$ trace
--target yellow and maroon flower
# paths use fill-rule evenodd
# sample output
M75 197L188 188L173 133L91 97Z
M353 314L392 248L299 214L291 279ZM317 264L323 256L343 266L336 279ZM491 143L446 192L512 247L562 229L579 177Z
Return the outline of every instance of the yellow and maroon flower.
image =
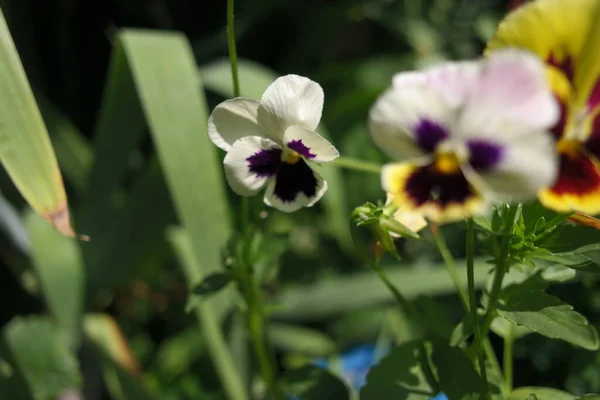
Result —
M550 186L539 191L539 199L544 205L559 212L576 211L589 214L600 214L600 4L599 0L537 0L523 6L508 15L500 25L494 37L490 40L486 54L492 54L500 49L509 47L526 49L535 53L545 62L547 79L560 105L561 117L552 130L555 136L555 147L560 159L558 179Z
M558 119L559 111L555 100L545 81L543 65L532 53L507 49L481 61L452 63L418 72L400 73L394 77L393 86L380 97L371 110L369 118L369 129L375 143L392 157L409 160L384 166L381 177L383 189L391 195L394 203L400 212L417 212L436 222L448 222L462 219L484 211L491 202L510 199L521 200L534 197L540 188L552 184L556 178L557 160L552 137L548 130Z

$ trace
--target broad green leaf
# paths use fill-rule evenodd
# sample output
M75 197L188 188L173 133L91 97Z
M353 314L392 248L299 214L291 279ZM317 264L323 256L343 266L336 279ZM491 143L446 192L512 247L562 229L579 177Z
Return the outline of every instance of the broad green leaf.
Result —
M530 400L533 394L537 400L575 400L577 397L570 394L556 389L551 388L537 387L522 387L514 390L510 393L507 400Z
M427 400L438 393L438 388L434 388L435 382L430 382L423 372L422 360L427 360L427 356L424 352L423 341L408 341L396 347L376 365L372 367L367 376L367 382L360 392L360 400Z
M60 328L49 320L41 317L30 317L26 318L16 317L4 329L3 336L19 371L24 377L35 400L48 400L56 398L68 390L78 389L82 384L82 379L79 372L77 358L71 353L66 335Z
M75 236L70 224L69 210L60 170L44 123L3 15L0 11L0 71L0 94L5 101L0 110L0 143L0 161L23 196L35 211L55 226L62 235Z
M327 370L314 366L308 366L301 368L287 371L282 378L282 385L287 394L296 396L303 400L340 399L349 399L350 397L347 386L342 381Z
M530 330L551 338L560 339L589 350L596 350L600 348L600 344L597 331L582 315L572 309L574 308L557 298L547 294L541 290L537 290L524 286L522 291L516 288L503 299L503 303L497 308L500 316L517 325L525 327Z
M523 326L519 326L512 323L505 319L500 317L495 317L491 324L490 329L499 336L505 339L510 337L514 340L522 337L528 334L532 333L532 331Z
M272 322L268 324L268 337L275 348L285 352L296 352L312 356L327 356L332 354L336 349L336 344L331 338L317 330L295 325Z
M244 400L248 398L243 382L240 377L220 327L218 318L214 310L215 298L200 303L195 309L204 338L216 369L229 400ZM204 275L203 266L199 261L194 251L191 236L183 228L171 228L167 234L176 252L187 280L192 284L201 281L200 277Z
M116 55L121 51L126 58L158 155L176 211L192 240L197 260L206 274L217 271L221 265L220 253L229 236L231 227L228 212L222 171L216 149L208 138L207 127L208 114L193 55L185 36L179 33L136 30L125 30L118 34Z
M443 392L452 400L474 400L479 399L484 390L480 376L474 368L473 364L459 348L450 346L442 341L437 340L432 343L431 349L432 349L431 359L437 372L439 386L439 390Z
M87 314L84 320L84 328L89 340L92 349L101 367L103 376L108 390L113 398L117 400L147 400L152 398L145 390L139 378L140 368L115 320L107 314Z
M76 347L78 343L81 320L83 309L85 279L84 275L85 271L78 243L67 237L62 236L41 218L32 212L26 215L25 220L31 243L33 262L36 271L40 279L46 303L59 324L69 336L71 346Z
M319 172L328 183L328 190L322 201L326 210L328 221L328 226L340 245L348 252L353 252L351 239L347 227L347 217L350 212L347 204L341 171L330 165L320 165ZM241 59L238 66L240 83L240 91L242 96L258 100L270 84L278 77L277 73L261 65L251 61ZM226 97L233 97L233 90L231 79L229 63L225 60L219 60L200 68L200 74L206 88ZM321 135L330 139L322 123L318 130Z

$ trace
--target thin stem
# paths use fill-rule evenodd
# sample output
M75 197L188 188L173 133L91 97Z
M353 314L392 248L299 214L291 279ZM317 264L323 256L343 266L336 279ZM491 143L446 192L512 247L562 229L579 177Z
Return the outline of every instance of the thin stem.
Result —
M257 281L253 277L249 277L251 282L248 282L249 289L248 298L248 324L252 341L260 368L262 378L267 388L267 398L275 400L283 399L283 395L277 383L276 372L274 366L274 361L270 355L269 347L266 341L265 323L266 321L260 288Z
M240 97L240 90L238 72L238 63L236 45L235 39L234 18L234 0L227 0L227 25L228 47L229 58L230 62L232 79L233 85L233 91L234 97Z
M507 334L504 340L503 364L504 370L504 377L505 381L504 386L504 391L507 396L512 390L513 386L513 346L514 342L513 329L512 324L507 324L509 325Z
M469 296L471 313L473 321L474 333L475 340L479 360L481 375L486 394L486 398L490 399L491 395L487 375L485 364L485 359L483 351L482 340L478 319L474 275L474 234L473 219L468 219L467 224L466 251L467 271L468 292Z
M464 283L457 270L456 264L448 247L444 237L438 227L433 224L430 229L435 239L439 251L444 261L450 276L459 294L459 296L466 310L470 311L469 302L469 298Z
M330 163L336 167L349 169L357 171L379 174L381 173L381 166L377 164L348 157L340 157L336 159Z

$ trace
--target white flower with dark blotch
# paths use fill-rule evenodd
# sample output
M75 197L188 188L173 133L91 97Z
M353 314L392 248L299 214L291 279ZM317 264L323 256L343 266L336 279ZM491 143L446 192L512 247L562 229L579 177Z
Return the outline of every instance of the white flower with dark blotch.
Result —
M555 124L559 116L558 106L546 82L542 63L534 55L518 50L497 51L489 58L478 61L450 63L418 72L399 73L394 77L392 87L380 97L370 112L369 129L376 144L389 156L407 161L385 165L381 175L383 189L393 196L393 201L400 210L415 211L434 221L447 222L459 220L485 211L490 202L533 198L541 188L551 186L557 176L558 161L549 129Z
M309 162L322 163L333 160L340 155L333 145L314 131L318 125L321 117L324 99L323 91L319 84L307 78L295 75L288 75L279 78L267 88L260 102L245 98L237 98L223 102L216 107L210 117L208 127L209 136L213 143L227 152L224 162L226 178L232 189L238 194L244 196L254 195L266 185L264 200L266 204L282 211L289 212L314 205L326 192L327 184L319 174L310 167Z

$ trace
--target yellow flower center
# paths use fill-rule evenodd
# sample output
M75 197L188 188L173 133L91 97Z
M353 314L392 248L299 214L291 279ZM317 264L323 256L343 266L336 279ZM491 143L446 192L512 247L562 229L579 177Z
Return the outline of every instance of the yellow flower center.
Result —
M292 150L288 149L286 149L282 154L282 161L288 164L296 164L302 157L300 154Z
M459 171L461 163L459 159L454 152L446 152L442 153L438 153L436 157L434 165L437 170L441 173L450 175L455 173Z
M572 139L560 139L557 143L556 148L559 153L567 155L572 157L577 156L580 151L580 147L581 145L579 141Z

